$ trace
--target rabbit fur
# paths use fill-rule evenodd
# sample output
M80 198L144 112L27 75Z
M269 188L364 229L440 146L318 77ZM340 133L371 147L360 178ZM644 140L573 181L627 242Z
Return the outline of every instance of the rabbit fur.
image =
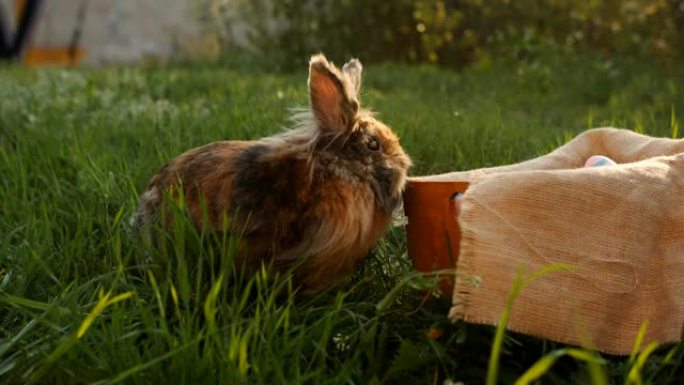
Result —
M244 265L257 268L266 263L278 271L298 263L294 276L295 282L310 291L320 290L351 274L360 260L369 253L389 225L393 213L400 203L410 161L392 130L375 118L371 112L359 107L362 66L358 60L352 59L339 70L320 53L312 57L309 64L309 110L295 115L297 123L294 128L274 136L252 141L219 141L189 150L171 161L154 175L139 199L135 222L138 228L146 227L158 214L166 197L177 196L181 188L189 211L196 225L208 225L211 229L235 231L242 234L238 255Z

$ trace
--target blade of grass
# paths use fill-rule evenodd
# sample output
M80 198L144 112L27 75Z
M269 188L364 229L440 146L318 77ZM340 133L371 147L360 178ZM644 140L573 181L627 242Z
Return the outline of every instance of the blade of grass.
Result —
M496 385L499 368L499 360L501 353L505 332L513 305L523 289L529 284L538 279L546 275L556 271L568 271L575 268L567 264L553 264L542 268L526 276L523 266L517 272L506 300L505 306L496 329L495 335L490 354L487 372L486 381L486 385Z
M110 378L92 383L92 385L112 385L123 381L135 374L145 370L179 353L200 341L200 337L153 359L141 364L132 367Z
M546 374L557 360L562 357L567 355L584 362L591 364L601 365L606 363L606 361L596 356L593 352L581 349L568 348L553 351L543 357L533 364L521 377L516 380L515 385L529 385ZM608 383L600 379L595 379L592 375L592 384L596 385Z
M649 326L649 321L645 320L640 326L629 358L629 364L633 364L636 357L639 352Z
M71 310L67 308L52 304L33 300L8 294L4 294L0 296L0 303L4 303L8 304L21 306L36 310L47 311L57 310L59 315L63 316L71 314Z
M652 342L644 348L644 350L640 352L636 360L632 366L625 382L626 385L634 384L638 385L642 385L643 383L641 376L641 371L648 358L659 346L657 342Z

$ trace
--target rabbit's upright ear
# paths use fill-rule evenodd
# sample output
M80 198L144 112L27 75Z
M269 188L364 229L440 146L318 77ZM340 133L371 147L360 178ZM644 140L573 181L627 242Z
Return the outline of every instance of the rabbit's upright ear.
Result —
M311 57L309 72L309 86L310 106L315 119L322 131L338 136L346 134L351 131L359 106L354 87L348 77L344 75L332 64L328 62L324 56L319 54Z
M358 99L362 81L362 73L363 67L360 61L354 58L345 64L342 69L343 74L345 75L351 84L354 90L356 98Z

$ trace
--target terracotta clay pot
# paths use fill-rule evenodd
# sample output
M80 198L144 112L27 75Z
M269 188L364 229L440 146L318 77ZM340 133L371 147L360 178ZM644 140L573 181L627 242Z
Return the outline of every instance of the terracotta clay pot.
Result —
M460 230L454 205L452 201L456 194L465 192L468 186L467 182L450 181L446 182L412 180L408 182L404 195L404 210L408 220L406 228L407 233L408 253L414 264L416 270L423 272L431 272L439 270L451 270L450 273L440 275L440 288L443 294L448 298L453 294L454 272L459 252Z

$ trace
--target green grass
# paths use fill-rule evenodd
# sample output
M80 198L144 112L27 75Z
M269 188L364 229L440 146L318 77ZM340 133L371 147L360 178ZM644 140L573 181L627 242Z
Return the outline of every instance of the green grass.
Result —
M0 379L0 384L153 383L300 384L434 384L435 378L484 384L495 337L495 328L447 323L448 300L422 301L422 290L435 284L412 273L406 254L404 232L393 227L345 288L312 297L292 298L288 279L267 282L260 277L243 277L232 268L232 253L217 254L208 244L218 242L228 251L231 240L193 232L181 220L164 248L150 249L129 232L126 222L146 181L165 162L186 149L218 139L246 139L271 134L286 126L289 107L306 104L306 67L294 75L275 75L244 67L186 65L166 68L74 70L27 70L8 66L0 69ZM509 63L457 73L430 68L387 65L367 67L362 103L373 108L400 134L404 146L415 162L413 175L458 170L516 162L548 151L590 126L614 125L662 136L680 135L678 114L684 111L684 71L664 71L646 63L572 56L525 63ZM682 345L645 351L630 358L602 357L547 341L508 333L495 344L498 377L489 379L504 384L541 377L541 383L552 384L623 383L680 384L684 378ZM443 336L436 340L428 335L429 328L442 328Z

